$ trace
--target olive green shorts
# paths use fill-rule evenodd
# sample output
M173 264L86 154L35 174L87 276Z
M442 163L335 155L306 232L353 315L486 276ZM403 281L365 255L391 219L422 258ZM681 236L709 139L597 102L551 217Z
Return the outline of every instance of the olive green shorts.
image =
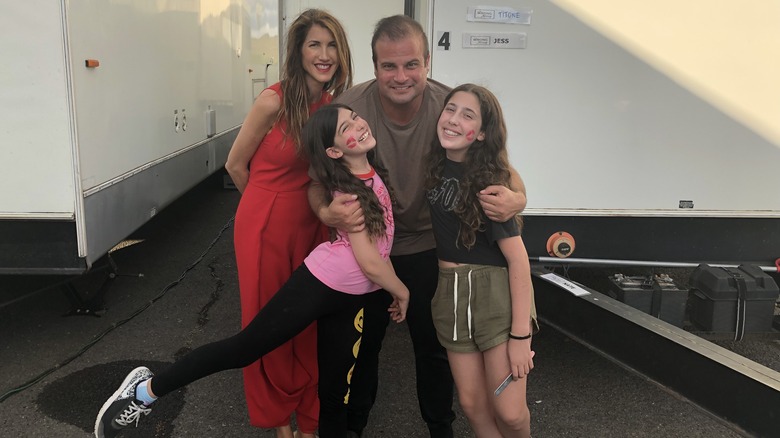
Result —
M437 290L431 304L433 320L439 341L447 350L461 353L482 352L507 341L512 321L510 288L507 268L502 267L470 264L451 268L440 268ZM531 320L528 328L537 331L536 314L532 290Z

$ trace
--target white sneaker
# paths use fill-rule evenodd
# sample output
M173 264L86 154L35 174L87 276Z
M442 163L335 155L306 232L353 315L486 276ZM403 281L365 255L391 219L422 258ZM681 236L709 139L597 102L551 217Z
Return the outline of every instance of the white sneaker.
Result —
M133 423L137 426L141 417L149 414L152 409L135 398L135 391L138 384L153 377L153 373L146 367L138 367L129 373L116 391L104 404L98 414L95 425L94 434L96 438L113 438L123 429Z

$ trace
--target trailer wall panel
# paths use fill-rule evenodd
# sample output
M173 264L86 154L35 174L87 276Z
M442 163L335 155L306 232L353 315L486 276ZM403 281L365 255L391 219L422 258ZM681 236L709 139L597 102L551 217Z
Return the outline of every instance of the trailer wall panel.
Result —
M508 126L510 157L529 187L529 202L525 214L581 214L697 216L780 216L780 197L770 195L771 188L780 186L780 148L690 87L662 71L648 61L552 2L535 0L517 1L497 0L485 9L500 7L531 10L530 25L467 20L468 1L434 1L433 27L429 35L432 45L432 77L451 86L470 81L489 87L500 99ZM462 41L470 34L496 35L523 34L527 43L525 49L467 48ZM439 42L446 31L451 45L447 50ZM663 13L651 17L658 26L663 26ZM691 201L693 209L680 208L680 201ZM699 37L680 33L680 39ZM714 35L725 30L712 28Z
M244 29L248 14L240 2L228 0L160 2L154 1L111 2L85 1L69 2L70 30L79 134L79 152L83 185L85 191L167 156L177 154L206 138L205 112L210 108L216 112L217 131L222 132L241 124L247 109L248 72L243 57L249 34ZM84 67L84 59L99 59L100 67L92 69Z
M0 141L3 157L0 163L0 218L39 216L50 218L73 218L75 191L72 169L73 156L69 97L60 2L47 0L31 0L24 2L5 2L0 17L0 52L3 58L3 65L0 69Z

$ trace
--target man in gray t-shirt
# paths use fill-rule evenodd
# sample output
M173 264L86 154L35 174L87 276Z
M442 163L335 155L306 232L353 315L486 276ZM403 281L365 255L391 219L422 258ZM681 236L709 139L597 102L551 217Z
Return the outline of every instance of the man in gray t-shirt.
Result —
M337 102L346 104L367 121L377 141L376 149L380 163L389 171L389 182L398 200L393 209L396 229L391 258L396 274L410 289L410 303L406 316L415 354L417 393L421 414L429 429L431 437L453 437L452 424L455 417L452 407L454 387L445 349L438 342L431 315L431 300L435 292L438 279L438 267L430 218L424 189L425 157L436 132L436 124L450 88L436 81L427 79L430 57L427 38L420 24L403 14L381 19L377 24L372 41L372 48L376 79L355 86L338 97ZM368 415L376 397L378 382L378 356L389 319L387 309L391 300L388 294L371 294L379 299L365 304L362 342L350 386L348 427L358 437L367 424ZM308 194L312 208L324 223L331 227L358 232L363 226L362 211L350 195L340 195L328 205L321 185L313 183ZM502 186L491 186L482 190L480 197L482 206L489 218L503 223L526 207L525 191L522 181L515 171L512 186L515 191Z
M407 255L429 250L435 247L431 230L430 216L422 190L425 176L425 157L435 133L436 122L440 114L444 99L451 88L433 80L427 80L424 86L423 97L414 118L404 125L398 124L382 111L381 97L377 80L371 80L347 90L337 101L347 105L368 122L377 141L376 153L380 164L389 170L389 182L395 191L396 201L394 208L394 218L396 226L392 255Z

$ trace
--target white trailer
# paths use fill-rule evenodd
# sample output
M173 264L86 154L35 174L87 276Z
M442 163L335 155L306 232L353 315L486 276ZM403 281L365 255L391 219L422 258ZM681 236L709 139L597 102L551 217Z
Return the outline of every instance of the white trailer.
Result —
M304 8L319 7L331 10L345 25L353 51L358 82L372 77L369 44L374 23L382 16L406 12L424 24L431 44L433 78L453 86L466 82L485 84L499 96L508 122L511 160L528 185L529 198L524 235L531 256L540 259L566 246L566 235L577 245L567 260L738 263L773 264L780 256L780 171L780 85L780 31L774 24L778 6L764 2L736 7L724 0L644 1L495 0L483 5L461 0L358 2L315 0L225 0L166 2L147 0L104 2L84 0L36 0L3 5L0 51L6 60L0 74L4 166L0 178L0 273L79 273L186 190L222 166L237 129L257 92L278 78L279 32Z
M778 5L772 1L739 5L721 0L647 2L643 1L495 0L480 3L466 0L430 0L428 32L432 56L432 77L451 86L471 81L489 87L501 101L508 125L510 158L527 184L529 199L525 215L524 239L532 257L548 257L548 242L568 233L577 245L567 262L632 261L675 263L753 263L772 268L780 255L780 78L780 29L777 25Z
M471 81L489 87L501 100L508 126L510 158L526 182L529 198L525 216L524 239L532 258L549 262L562 261L566 263L692 265L702 262L730 264L751 262L771 270L780 256L780 172L780 49L780 28L775 25L779 7L771 1L736 5L725 0L656 1L568 0L429 0L380 2L359 2L316 0L286 0L289 16L306 7L329 8L345 25L356 62L358 82L373 77L369 46L374 25L379 17L406 12L424 25L431 48L431 77L451 86Z
M266 12L272 16L273 27L279 28L276 6L264 12L261 1L225 0L163 2L151 0L96 1L82 0L34 0L4 3L0 17L0 51L4 59L0 75L0 132L4 159L0 179L0 274L67 274L84 272L110 249L188 189L224 166L227 153L253 98L253 83L261 82L277 56L278 37L258 30L253 39L249 31ZM264 45L271 48L264 60ZM252 47L260 53L250 57Z

